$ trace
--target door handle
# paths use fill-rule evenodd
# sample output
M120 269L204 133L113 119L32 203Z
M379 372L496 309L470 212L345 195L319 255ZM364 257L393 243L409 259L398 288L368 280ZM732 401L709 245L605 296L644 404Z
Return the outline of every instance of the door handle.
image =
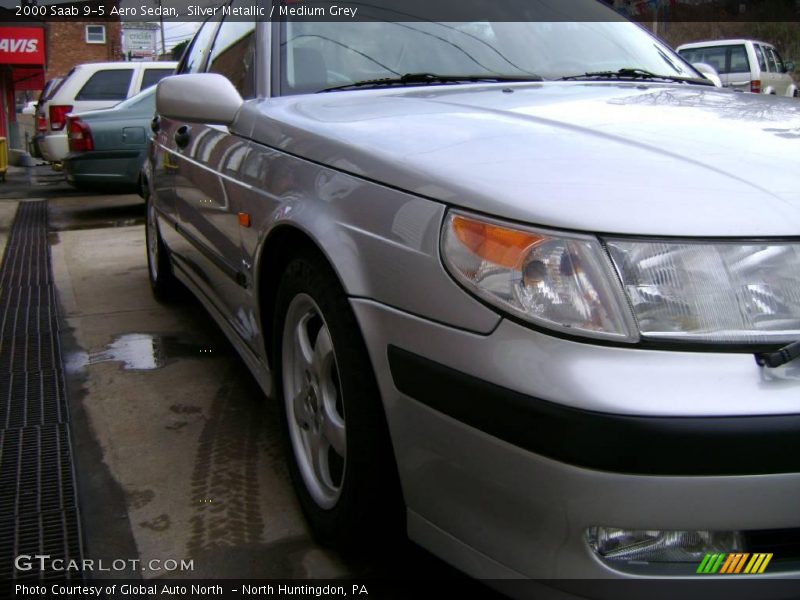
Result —
M191 135L191 129L188 125L180 126L174 135L174 140L177 146L182 149L186 147L190 141Z

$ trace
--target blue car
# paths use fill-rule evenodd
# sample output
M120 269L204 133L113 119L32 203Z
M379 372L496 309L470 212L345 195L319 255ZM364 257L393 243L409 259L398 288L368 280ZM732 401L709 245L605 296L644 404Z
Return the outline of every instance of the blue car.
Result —
M69 153L63 161L67 182L79 189L99 189L122 192L136 192L139 188L139 173L145 158L150 135L150 124L155 112L155 85L109 109L94 110L68 115L67 122Z

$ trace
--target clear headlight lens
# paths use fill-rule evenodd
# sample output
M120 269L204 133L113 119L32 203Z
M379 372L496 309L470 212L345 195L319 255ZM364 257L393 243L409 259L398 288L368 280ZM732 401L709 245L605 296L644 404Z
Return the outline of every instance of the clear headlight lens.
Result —
M452 211L447 216L442 236L442 251L446 267L463 285L488 302L516 316L548 328L578 335L632 342L637 340L634 324L617 278L604 250L596 238L521 227Z
M800 244L780 243L721 242L717 243L647 242L607 239L606 243L634 312L641 335L649 338L706 341L720 343L741 343L788 342L800 339Z
M787 343L800 339L800 243L780 242L725 242L655 241L607 238L602 242L592 236L530 228L452 210L447 216L442 235L442 251L446 268L464 285L481 298L511 314L541 326L571 334L629 342L644 339L737 344Z

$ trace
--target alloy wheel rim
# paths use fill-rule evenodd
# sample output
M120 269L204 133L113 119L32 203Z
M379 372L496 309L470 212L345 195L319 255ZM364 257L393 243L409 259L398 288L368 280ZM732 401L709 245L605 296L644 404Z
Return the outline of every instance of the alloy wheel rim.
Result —
M316 503L323 509L332 509L340 498L345 473L347 453L345 419L337 361L329 329L315 301L306 294L298 294L292 301L287 312L282 339L282 370L284 399L292 448L306 488Z

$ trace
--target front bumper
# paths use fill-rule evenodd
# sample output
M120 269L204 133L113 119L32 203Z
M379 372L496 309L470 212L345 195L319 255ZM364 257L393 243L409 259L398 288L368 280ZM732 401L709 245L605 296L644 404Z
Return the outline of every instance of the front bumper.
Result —
M550 337L505 320L487 336L449 328L367 300L352 300L381 389L409 513L409 532L415 539L465 571L480 577L601 578L625 576L596 558L583 539L589 526L675 530L766 530L800 528L800 461L800 373L795 365L765 373L750 355L647 351L586 344ZM790 566L780 576L800 574Z
M403 394L443 414L517 447L560 462L584 468L639 475L749 475L800 472L800 415L743 416L729 417L659 417L616 415L578 409L528 396L482 380L392 345L388 349L388 360L394 386Z

